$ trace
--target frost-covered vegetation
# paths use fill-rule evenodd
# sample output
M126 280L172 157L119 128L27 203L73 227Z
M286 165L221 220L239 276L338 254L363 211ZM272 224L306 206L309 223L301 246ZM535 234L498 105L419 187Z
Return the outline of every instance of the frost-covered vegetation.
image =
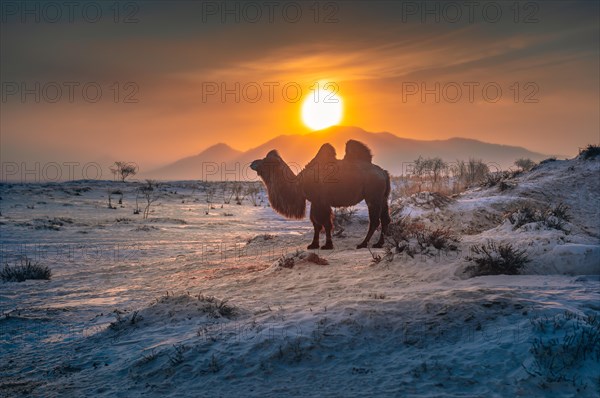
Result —
M23 282L27 280L49 280L52 274L51 270L46 266L38 263L34 263L29 259L25 257L17 263L13 265L5 264L0 270L0 280L7 282Z

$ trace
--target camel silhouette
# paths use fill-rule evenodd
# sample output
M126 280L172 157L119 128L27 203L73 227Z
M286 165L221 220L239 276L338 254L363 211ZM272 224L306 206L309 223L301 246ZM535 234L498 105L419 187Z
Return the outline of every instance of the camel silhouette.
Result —
M363 241L357 245L357 249L366 248L377 227L381 224L381 234L378 241L373 247L382 247L390 221L388 202L390 190L390 178L387 171L372 163L372 156L368 147L359 141L349 140L346 144L346 152L343 160L337 159L334 147L328 143L322 145L317 154L297 176L293 172L276 150L271 150L264 158L253 161L250 166L263 181L267 189L270 204L275 211L287 218L300 219L305 218L306 200L311 202L310 219L314 227L314 237L308 249L318 249L320 231L325 230L326 242L320 249L333 249L332 235L333 223L332 207L346 207L355 205L364 199L368 207L369 217L369 226L367 234Z

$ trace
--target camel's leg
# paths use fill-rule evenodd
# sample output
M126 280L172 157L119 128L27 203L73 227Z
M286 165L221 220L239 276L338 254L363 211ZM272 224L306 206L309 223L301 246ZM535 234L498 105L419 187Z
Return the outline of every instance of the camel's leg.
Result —
M323 225L318 222L316 214L316 208L314 204L311 204L310 215L310 219L313 224L314 230L314 234L313 239L311 243L307 248L308 249L318 249L319 247L319 241L320 233L323 227Z
M381 234L377 243L372 246L375 248L379 248L383 247L385 237L388 233L388 228L391 221L389 214L389 210L387 200L385 200L382 209L380 218L381 224Z
M368 243L372 236L375 231L379 225L380 221L382 206L378 203L367 203L368 208L369 212L369 228L366 236L362 242L356 247L359 249L367 247Z
M318 249L319 247L319 236L323 226L319 224L313 222L314 230L314 235L313 239L311 243L307 248L308 249Z
M326 236L326 241L325 245L320 248L326 250L333 250L332 235L333 224L332 219L333 215L331 207L328 206L323 208L319 215L322 217L320 221L323 225L325 230Z

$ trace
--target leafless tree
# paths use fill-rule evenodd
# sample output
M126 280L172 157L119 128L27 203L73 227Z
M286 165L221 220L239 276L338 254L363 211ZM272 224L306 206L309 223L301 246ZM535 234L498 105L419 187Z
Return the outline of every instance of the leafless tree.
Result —
M205 188L205 190L206 202L210 204L211 203L213 203L214 197L216 193L216 187L211 183L206 183Z
M225 181L222 185L222 189L223 203L226 204L230 204L231 200L233 197L234 193L234 189L229 189L229 185L230 186L228 181Z
M138 189L139 194L145 199L146 203L143 213L143 218L146 219L148 218L151 205L159 199L160 195L159 187L160 185L157 181L151 180L146 180L146 183L140 187ZM136 202L137 204L137 197Z
M421 183L429 179L431 183L431 188L434 189L435 185L439 183L444 171L446 171L448 167L447 163L438 157L430 158L424 158L420 155L419 158L413 162L413 173L417 178L420 184Z
M243 188L242 184L238 182L234 184L232 188L232 192L235 197L235 201L237 205L241 205L246 195Z
M259 199L260 189L257 183L250 183L250 185L246 188L246 192L245 193L248 198L253 206L259 206Z
M486 177L489 172L489 167L481 160L470 158L467 164L466 172L466 176L467 184L470 185L482 180Z
M138 169L136 165L132 163L122 161L118 161L113 164L110 169L113 174L115 178L119 178L123 182L125 182L125 179L136 174L137 174Z
M441 158L437 157L429 159L428 158L430 166L432 175L433 183L433 184L437 184L439 181L442 174L447 168L448 167L447 163L442 160Z

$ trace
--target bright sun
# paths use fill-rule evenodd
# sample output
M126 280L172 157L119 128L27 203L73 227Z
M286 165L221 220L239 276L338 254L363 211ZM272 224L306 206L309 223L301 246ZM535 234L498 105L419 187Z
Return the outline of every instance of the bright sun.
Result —
M343 110L342 102L341 98L332 91L324 89L319 89L316 91L312 91L305 99L302 106L302 120L308 127L314 130L318 130L339 124L342 118Z

